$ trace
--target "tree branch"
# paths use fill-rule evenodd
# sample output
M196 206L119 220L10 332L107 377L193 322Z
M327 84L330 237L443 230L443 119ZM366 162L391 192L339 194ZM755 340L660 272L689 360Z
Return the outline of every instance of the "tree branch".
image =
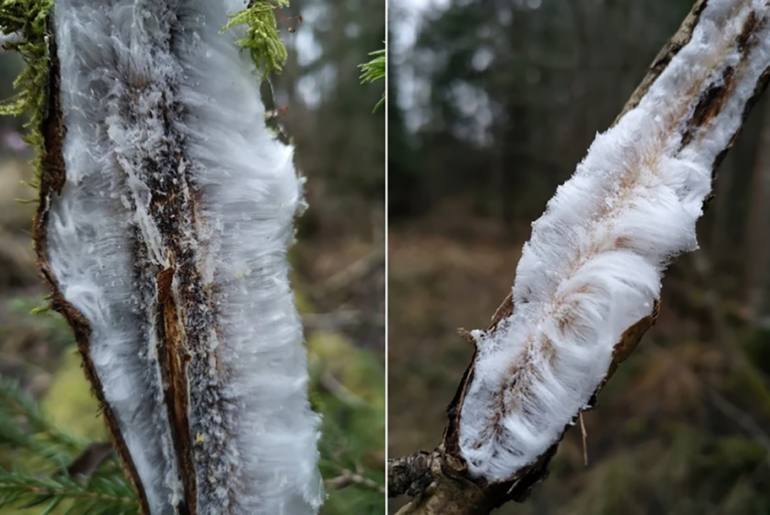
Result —
M473 357L448 408L448 423L441 443L433 453L421 453L405 458L393 460L389 463L389 495L393 497L406 494L414 499L397 514L429 515L438 514L467 515L482 515L510 500L522 501L527 498L533 485L542 480L547 475L547 468L565 432L572 424L567 424L545 452L504 481L490 480L469 471L469 465L463 457L460 442L460 418L476 372L477 352ZM692 80L687 108L664 114L667 124L684 148L705 131L712 130L724 106L737 97L745 104L737 128L722 128L732 134L718 150L712 166L712 172L732 145L737 133L757 98L767 85L770 68L770 63L760 61L763 72L755 79L734 79L735 70L750 61L753 48L764 36L770 6L766 3L734 0L731 15L724 15L727 20L740 9L746 15L736 39L723 38L727 50L711 61L701 63L706 71L723 72L719 82L697 81L686 75L690 70L682 71L678 84ZM617 125L624 116L640 104L680 51L690 42L704 11L710 5L709 0L697 0L676 33L655 58L647 74L627 102L612 126ZM657 302L651 313L626 330L613 350L609 370L584 409L593 407L598 393L620 364L636 347L644 334L655 322L658 312ZM485 335L493 336L514 311L513 298L510 294L498 308ZM752 80L746 85L753 86L753 94L740 98L736 80ZM740 62L726 62L730 49ZM573 423L577 420L582 409L574 414ZM512 396L526 394L513 390Z

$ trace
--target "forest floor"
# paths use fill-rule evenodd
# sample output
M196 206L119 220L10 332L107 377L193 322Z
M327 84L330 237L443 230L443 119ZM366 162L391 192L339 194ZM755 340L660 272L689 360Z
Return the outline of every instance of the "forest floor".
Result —
M725 287L698 274L708 256L705 252L681 258L664 281L662 309L658 322L600 395L597 408L586 413L588 465L584 464L580 430L568 431L552 464L550 475L525 504L510 504L497 511L501 514L594 515L673 513L685 515L767 513L770 506L770 441L766 428L770 422L770 336L770 328L746 320L740 303L721 292L731 289L729 272L714 275L727 278ZM472 355L471 345L458 334L458 328L485 328L499 303L509 293L522 243L528 237L529 227L518 227L513 237L496 218L476 216L461 199L452 199L427 215L389 225L389 449L391 458L433 448L439 443L446 419L445 410ZM391 503L391 514L404 502L404 498Z

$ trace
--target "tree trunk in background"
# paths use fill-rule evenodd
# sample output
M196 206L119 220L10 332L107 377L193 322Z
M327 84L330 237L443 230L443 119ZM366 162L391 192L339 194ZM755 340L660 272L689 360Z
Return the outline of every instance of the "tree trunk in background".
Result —
M751 187L750 207L747 223L747 254L746 271L747 305L750 317L755 320L763 316L768 316L768 297L770 293L770 247L767 243L768 234L770 234L770 102L765 102L764 107L762 128L760 133Z

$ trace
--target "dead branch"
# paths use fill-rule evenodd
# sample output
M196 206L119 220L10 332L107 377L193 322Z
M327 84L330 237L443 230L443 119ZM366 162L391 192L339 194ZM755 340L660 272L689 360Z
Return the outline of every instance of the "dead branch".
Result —
M392 497L406 494L414 499L399 511L398 515L484 515L509 500L522 501L527 498L532 487L546 477L549 462L555 453L561 438L554 441L550 448L533 462L517 471L515 475L505 482L495 483L479 478L472 478L468 470L468 465L461 456L459 442L459 429L460 415L467 392L474 375L475 353L448 408L448 421L441 444L431 453L422 452L409 457L390 461L388 494ZM657 79L667 68L679 51L690 42L694 31L709 0L698 0L676 33L655 58L647 74L624 106L614 124L618 123L622 116L636 107ZM705 90L693 114L683 112L680 117L691 116L680 121L687 122L682 139L684 145L691 136L691 123L694 130L713 119L733 92L730 87ZM652 313L625 331L614 350L608 374L593 396L590 405L594 407L596 395L622 361L635 349L643 335L656 321L658 308L657 304ZM751 42L760 37L757 33L760 29L757 13L752 11L740 35L734 42L744 59L750 52ZM501 304L492 318L488 332L494 332L500 322L513 312L513 302L510 294ZM766 69L755 85L753 95L744 106L742 122L767 84L770 69ZM734 140L734 136L712 164L715 170ZM573 422L577 422L580 413L576 413Z

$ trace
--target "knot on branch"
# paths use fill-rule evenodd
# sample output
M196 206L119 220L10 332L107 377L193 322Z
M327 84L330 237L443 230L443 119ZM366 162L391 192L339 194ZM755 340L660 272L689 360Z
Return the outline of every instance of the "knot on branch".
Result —
M425 451L419 451L418 453L405 457L388 460L388 497L396 497L402 495L407 495L411 497L415 497L427 489L433 481L432 466L434 455Z

